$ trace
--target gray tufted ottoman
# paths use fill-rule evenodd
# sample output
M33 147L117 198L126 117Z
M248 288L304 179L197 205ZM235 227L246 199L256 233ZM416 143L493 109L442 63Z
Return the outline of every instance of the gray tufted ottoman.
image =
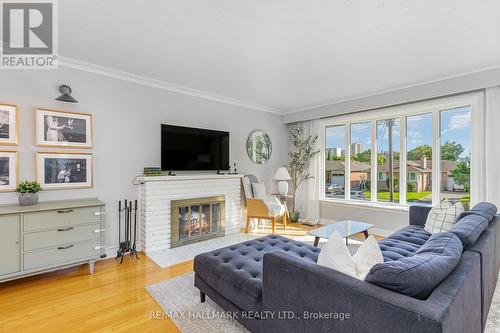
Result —
M277 235L268 236L219 249L196 256L194 260L195 286L200 288L202 303L206 294L226 310L262 311L262 264L264 254L273 251L282 251L315 263L319 253L319 249L310 245Z

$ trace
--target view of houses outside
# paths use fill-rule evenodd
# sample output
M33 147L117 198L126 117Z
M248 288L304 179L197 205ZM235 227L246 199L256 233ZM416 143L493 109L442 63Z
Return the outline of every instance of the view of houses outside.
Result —
M441 142L440 179L440 199L459 200L467 203L470 199L470 107L463 107L455 109L440 111L440 138ZM406 117L407 185L407 203L415 202L432 203L432 150L433 122L432 113ZM377 156L377 201L386 202L399 202L400 140L400 118L381 119L376 122L378 147ZM351 200L371 200L371 122L350 124L350 150L351 154L350 169ZM326 128L325 167L325 196L332 198L345 198L345 149L346 145L345 126L335 126Z
M471 136L471 111L470 107L462 107L456 109L441 111L440 116L441 127L440 131L441 141L441 171L444 175L441 179L441 191L440 195L441 199L446 198L453 200L460 200L468 203L470 200L470 164L471 152L470 148ZM444 172L447 172L445 176Z
M346 145L345 130L345 125L328 127L326 135L326 142L332 142L332 147L328 146L326 150L326 159L328 164L326 167L331 171L327 173L327 178L325 178L326 184L325 189L327 197L336 198L345 198L344 190L345 188L345 149Z
M406 120L407 134L407 202L417 201L421 202L432 203L432 127L432 113L427 113L408 117Z

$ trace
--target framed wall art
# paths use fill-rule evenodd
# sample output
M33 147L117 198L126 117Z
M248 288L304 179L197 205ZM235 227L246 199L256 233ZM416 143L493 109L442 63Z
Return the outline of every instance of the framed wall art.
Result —
M0 151L0 192L15 191L18 185L18 151Z
M57 189L91 188L93 185L93 168L92 153L54 152L38 152L36 160L36 169L37 179L43 190Z
M0 103L0 145L17 145L18 135L18 109L17 105Z
M36 146L56 147L79 148L83 148L87 149L92 148L92 114L70 112L46 109L36 107L35 112Z

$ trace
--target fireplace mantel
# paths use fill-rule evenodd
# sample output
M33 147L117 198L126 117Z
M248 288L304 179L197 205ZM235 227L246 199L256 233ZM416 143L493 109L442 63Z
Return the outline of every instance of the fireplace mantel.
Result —
M216 196L225 196L225 220L224 231L225 235L238 233L243 225L241 194L241 179L244 175L186 174L176 176L148 176L139 178L140 232L142 250L146 253L159 250L167 250L171 248L171 201Z
M158 176L143 176L138 178L139 183L153 182L164 181L178 181L193 180L216 179L230 179L235 178L240 179L245 175L239 174L229 174L225 175L209 174L195 174L191 175L181 174L182 175L170 176L166 175Z

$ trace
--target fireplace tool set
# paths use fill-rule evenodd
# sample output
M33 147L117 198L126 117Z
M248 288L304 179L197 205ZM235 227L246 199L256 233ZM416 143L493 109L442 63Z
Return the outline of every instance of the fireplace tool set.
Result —
M137 201L136 199L133 206L132 200L129 201L125 199L123 205L121 199L118 206L119 214L118 218L119 230L119 248L117 252L117 260L120 260L120 263L123 263L124 256L129 252L131 257L135 255L136 258L139 259L138 253L136 249L137 229ZM122 232L124 237L122 240Z

